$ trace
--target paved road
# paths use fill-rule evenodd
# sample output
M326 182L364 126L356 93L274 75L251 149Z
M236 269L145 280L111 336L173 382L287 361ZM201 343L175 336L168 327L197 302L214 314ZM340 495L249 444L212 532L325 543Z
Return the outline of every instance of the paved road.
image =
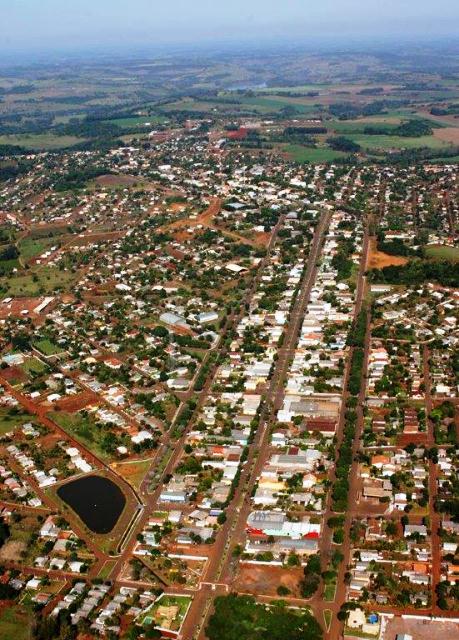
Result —
M331 211L323 213L316 227L309 254L307 265L285 334L284 343L279 355L260 414L259 426L250 448L247 460L242 470L239 483L232 501L226 511L227 520L219 532L212 548L212 553L202 581L224 583L231 586L233 578L231 571L231 552L235 545L243 542L245 538L245 528L247 517L251 510L250 495L261 471L269 450L269 428L282 402L284 390L283 384L287 373L290 359L293 356L305 311L315 279L317 269L316 265L319 257L325 231L331 218ZM212 609L211 604L215 593L208 594L201 590L196 594L184 624L181 635L185 639L194 638L203 638L207 618Z

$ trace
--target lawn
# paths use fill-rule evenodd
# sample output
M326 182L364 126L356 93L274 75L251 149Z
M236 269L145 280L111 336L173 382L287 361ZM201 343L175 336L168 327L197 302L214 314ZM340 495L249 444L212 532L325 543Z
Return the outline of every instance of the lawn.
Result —
M328 609L325 609L323 613L325 624L327 631L329 630L331 623L333 615L332 611Z
M75 144L84 142L85 139L72 136L62 136L51 133L47 133L45 134L22 134L0 135L0 144L6 144L17 145L32 150L50 150L66 148Z
M425 248L425 252L429 257L441 260L448 260L454 262L459 262L459 247L455 247L444 245L430 245Z
M179 610L175 619L174 620L171 628L177 630L181 625L192 599L186 596L175 596L161 595L152 606L142 613L140 618L139 623L143 625L148 625L155 621L157 626L160 626L161 621L154 618L159 606L167 607L174 606L178 606Z
M0 434L2 435L11 431L22 425L30 420L30 415L25 413L20 410L16 413L14 407L13 410L6 408L1 407L0 410Z
M324 595L324 600L327 602L333 602L335 598L336 588L336 582L334 581L325 584Z
M1 608L0 615L0 638L5 640L9 639L20 640L29 640L31 636L31 629L33 618L32 613L25 608L19 605L14 605L10 604Z
M62 352L62 349L53 343L49 339L45 338L40 340L33 343L33 346L46 356L50 356L55 355Z
M289 154L294 161L303 163L304 162L319 163L330 162L339 158L346 157L348 154L325 147L311 148L293 144L289 144L282 147L283 151Z
M0 287L5 295L16 296L35 296L53 292L58 289L67 289L76 278L75 274L69 271L62 271L55 267L44 267L39 269L35 273L35 279L33 274L21 275L0 279Z
M116 563L116 561L114 560L109 560L105 562L97 576L97 578L104 580L106 580L107 579Z

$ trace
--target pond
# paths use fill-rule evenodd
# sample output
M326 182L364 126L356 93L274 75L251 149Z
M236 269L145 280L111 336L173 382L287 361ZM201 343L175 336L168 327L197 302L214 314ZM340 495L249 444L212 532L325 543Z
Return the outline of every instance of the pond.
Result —
M89 529L93 532L99 534L105 534L110 532L116 524L126 504L126 499L121 489L112 481L102 476L92 475L63 484L57 491L58 496L74 510Z

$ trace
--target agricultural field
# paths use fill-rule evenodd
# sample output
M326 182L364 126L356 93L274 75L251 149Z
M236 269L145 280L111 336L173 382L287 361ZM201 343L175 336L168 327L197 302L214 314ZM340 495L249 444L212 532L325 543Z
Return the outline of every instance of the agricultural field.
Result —
M23 147L28 150L35 151L49 151L66 148L76 144L84 142L84 139L73 136L66 136L58 135L53 133L37 134L36 135L23 133L25 134L0 135L0 144L7 145L15 145Z
M316 163L327 162L348 156L348 154L325 147L319 147L315 148L302 146L302 145L289 144L281 147L283 152L287 154L291 159L301 163L305 162Z
M348 138L360 145L365 150L374 151L378 149L386 150L391 149L412 149L424 147L435 149L448 148L448 144L432 135L416 137L393 136L389 135L377 135L351 134Z

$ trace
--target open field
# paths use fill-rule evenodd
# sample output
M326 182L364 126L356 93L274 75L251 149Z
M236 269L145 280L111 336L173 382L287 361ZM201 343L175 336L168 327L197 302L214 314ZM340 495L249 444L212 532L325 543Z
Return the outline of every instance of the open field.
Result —
M43 339L33 343L33 346L43 354L47 356L57 355L55 354L61 353L62 349L47 339Z
M2 407L0 410L0 434L4 434L9 432L22 425L30 420L30 416L27 414L20 411L16 413L14 409L12 410Z
M393 265L396 266L400 266L405 264L409 261L405 257L399 256L395 256L384 253L377 250L375 238L370 241L370 250L367 268L372 269L380 269L384 267Z
M427 618L419 619L404 619L398 616L395 616L388 620L384 636L384 640L388 640L394 638L398 635L408 634L417 640L456 640L458 636L458 624L454 622L444 621L432 621Z
M0 638L6 640L10 639L19 640L30 640L31 634L31 629L33 618L32 613L25 607L18 605L11 606L11 603L3 603L0 606Z
M347 154L340 151L336 151L332 149L324 147L311 148L293 144L287 144L282 147L282 150L293 160L297 162L304 162L319 163L331 161L340 158L346 157Z
M113 463L111 467L134 487L138 490L152 462L152 459L146 459L142 460L117 463Z
M453 262L459 262L459 248L445 245L430 245L425 247L425 251L428 256L432 258L440 259L445 260L449 260Z
M443 128L438 128L434 129L434 137L439 140L457 145L459 145L459 127L447 127Z
M21 369L22 369L27 373L38 374L42 374L48 369L47 365L37 358L36 357L32 357L26 359L24 363L21 365Z
M94 422L91 417L85 417L80 414L73 414L66 412L55 411L50 413L50 418L58 424L70 435L80 442L96 455L101 458L106 459L111 458L101 446L100 438L96 437L100 435L100 431L94 426Z
M435 149L447 148L447 143L433 135L416 137L411 137L384 135L374 135L352 134L348 137L366 150L372 150L381 149L385 150L392 149L412 149L424 147Z
M154 125L166 122L168 120L164 116L158 115L153 115L149 116L137 116L121 118L117 118L109 120L105 120L104 122L114 124L122 128L145 127L147 130L149 125L154 126Z
M266 595L277 596L277 587L281 585L288 588L293 596L299 596L299 584L304 574L302 567L282 567L248 564L241 564L236 581L238 591L255 595Z
M31 274L23 275L18 275L8 278L0 278L0 287L3 286L5 294L11 296L37 296L46 293L52 292L58 289L67 289L77 276L69 271L64 271L54 267L43 267L36 271L36 280Z
M62 149L85 141L85 139L74 136L64 136L51 133L43 134L22 134L0 135L0 144L18 145L29 150L39 151L40 150L49 151L57 149Z
M20 253L21 258L26 261L32 258L40 255L52 246L57 242L51 238L38 238L28 237L23 240L21 240L18 246Z

